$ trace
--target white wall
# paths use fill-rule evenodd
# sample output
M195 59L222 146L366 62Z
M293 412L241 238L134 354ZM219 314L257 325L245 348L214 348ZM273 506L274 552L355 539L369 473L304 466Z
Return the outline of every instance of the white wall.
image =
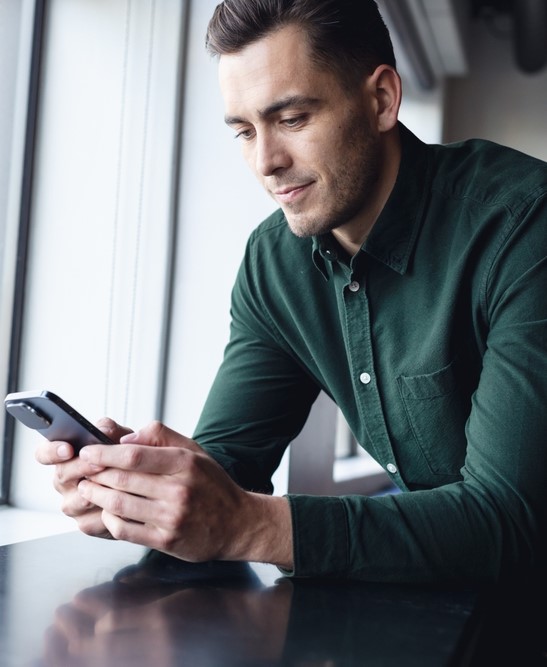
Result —
M466 78L449 80L446 85L446 108L444 130L444 141L452 141L473 137L481 137L511 146L547 161L547 68L537 74L525 74L517 69L513 57L511 40L497 37L481 23L475 22L471 26L469 45L470 74Z

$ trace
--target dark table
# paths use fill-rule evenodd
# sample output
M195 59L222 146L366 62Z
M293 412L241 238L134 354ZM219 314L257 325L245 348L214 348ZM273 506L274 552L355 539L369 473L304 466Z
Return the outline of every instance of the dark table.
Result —
M321 580L288 580L274 567L260 564L212 563L193 565L130 544L96 539L73 533L0 547L0 667L40 666L161 667L187 665L191 667L275 667L429 666L485 664L514 664L483 661L491 652L488 623L484 623L483 603L478 591Z

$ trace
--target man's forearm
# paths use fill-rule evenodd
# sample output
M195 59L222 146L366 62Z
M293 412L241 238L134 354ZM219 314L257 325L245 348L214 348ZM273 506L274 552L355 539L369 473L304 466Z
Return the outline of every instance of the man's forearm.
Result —
M293 545L291 512L289 503L286 498L248 492L246 501L240 521L241 530L231 549L232 553L227 554L226 560L240 560L270 563L287 570L293 570Z

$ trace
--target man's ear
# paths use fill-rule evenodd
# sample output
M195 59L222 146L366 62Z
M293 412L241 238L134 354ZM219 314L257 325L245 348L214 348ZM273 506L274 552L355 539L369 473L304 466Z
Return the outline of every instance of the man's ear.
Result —
M402 86L400 76L394 68L384 64L377 67L373 73L366 79L364 83L373 105L373 111L375 115L377 128L379 132L386 132L392 129L397 123L402 93Z

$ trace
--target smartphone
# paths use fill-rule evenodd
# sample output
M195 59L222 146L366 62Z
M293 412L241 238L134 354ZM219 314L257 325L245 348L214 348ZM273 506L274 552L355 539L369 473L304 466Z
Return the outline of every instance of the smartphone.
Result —
M72 445L76 453L85 445L101 443L106 444L114 444L108 437L73 408L53 392L47 391L27 391L8 394L4 400L6 411L14 417L24 425L37 431L50 441L66 441Z

